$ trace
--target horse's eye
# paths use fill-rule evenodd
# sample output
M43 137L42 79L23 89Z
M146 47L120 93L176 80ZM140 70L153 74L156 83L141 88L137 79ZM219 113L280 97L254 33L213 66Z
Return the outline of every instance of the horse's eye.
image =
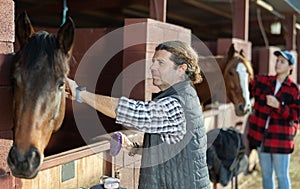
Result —
M230 71L229 74L230 76L234 76L234 73Z
M59 90L63 90L65 83L65 81L59 81L57 85L57 86Z

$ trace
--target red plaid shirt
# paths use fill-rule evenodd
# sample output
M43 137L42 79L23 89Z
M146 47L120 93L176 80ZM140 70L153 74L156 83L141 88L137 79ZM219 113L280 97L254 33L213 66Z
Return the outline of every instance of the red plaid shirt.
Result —
M263 145L263 152L276 153L283 153L285 154L293 152L294 146L294 138L298 129L298 125L300 113L300 105L299 88L288 76L281 86L281 87L275 96L280 103L279 109L270 107L266 103L266 95L274 95L274 92L276 84L276 76L256 76L252 83L252 94L255 99L254 108L254 112L250 115L249 122L248 138L251 147L257 147ZM270 116L269 126L267 130L265 129L266 123L268 116Z

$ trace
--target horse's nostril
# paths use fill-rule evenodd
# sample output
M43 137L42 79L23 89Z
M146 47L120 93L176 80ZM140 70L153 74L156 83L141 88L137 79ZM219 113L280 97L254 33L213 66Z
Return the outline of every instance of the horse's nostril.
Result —
M35 148L31 148L29 153L28 154L28 160L30 164L34 167L38 167L40 163L41 157L39 151Z
M14 165L15 165L17 156L17 153L14 147L12 147L9 152L8 157L8 162Z
M244 111L244 105L240 104L239 106L239 110L242 111Z

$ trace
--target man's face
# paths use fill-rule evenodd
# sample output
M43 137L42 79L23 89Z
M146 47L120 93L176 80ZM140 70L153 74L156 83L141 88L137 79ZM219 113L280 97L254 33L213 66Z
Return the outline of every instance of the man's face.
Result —
M153 81L153 85L159 87L162 91L165 90L176 83L177 83L183 80L186 68L186 64L180 65L181 66L176 66L175 64L170 58L172 54L169 52L165 50L160 50L156 51L152 59L152 64L150 68L151 70Z

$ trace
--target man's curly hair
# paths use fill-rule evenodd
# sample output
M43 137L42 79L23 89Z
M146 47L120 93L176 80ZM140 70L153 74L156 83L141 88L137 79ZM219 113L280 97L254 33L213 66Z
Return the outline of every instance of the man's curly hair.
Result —
M156 47L155 51L161 50L165 50L171 53L173 55L169 58L178 66L184 64L188 65L187 66L186 74L187 76L194 84L202 82L202 78L200 73L200 69L198 65L198 55L196 51L189 45L188 44L181 41L168 41L160 44Z

